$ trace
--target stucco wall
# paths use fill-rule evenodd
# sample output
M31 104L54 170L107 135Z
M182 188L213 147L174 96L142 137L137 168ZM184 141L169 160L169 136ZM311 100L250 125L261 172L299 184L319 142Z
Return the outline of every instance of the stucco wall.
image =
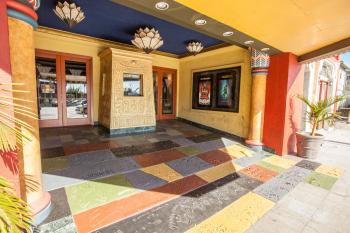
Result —
M247 50L234 46L230 46L205 53L192 57L188 57L180 59L179 85L178 116L182 118L212 127L242 137L247 137L248 133L250 106L251 87L250 60L249 52ZM241 66L241 75L240 94L239 113L212 111L192 109L192 73L196 71L207 70L230 67L234 67L237 66Z
M100 52L109 47L121 48L117 45L113 46L113 43L100 41L93 38L84 37L80 37L79 35L67 33L62 33L56 30L40 29L35 33L34 40L36 49L42 49L47 50L67 53L87 56L92 57L93 65L93 73L92 77L93 83L93 121L98 122L99 104L100 76L100 59L98 55ZM155 66L165 67L179 70L179 59L160 55L156 54L152 54L152 65Z

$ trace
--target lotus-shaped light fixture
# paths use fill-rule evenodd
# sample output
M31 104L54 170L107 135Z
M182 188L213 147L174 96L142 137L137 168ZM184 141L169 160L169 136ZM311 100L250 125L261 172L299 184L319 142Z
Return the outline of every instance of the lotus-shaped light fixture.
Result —
M204 47L203 46L201 42L197 41L192 41L194 42L189 42L186 48L190 54L194 55L194 56L201 52Z
M163 41L158 31L154 29L155 28L150 29L148 27L144 28L139 28L135 34L134 39L130 41L137 47L143 50L147 54L157 49L163 45Z
M82 11L81 7L74 3L70 1L58 1L55 9L53 9L53 10L57 16L71 28L72 27L84 20L85 18L84 12Z

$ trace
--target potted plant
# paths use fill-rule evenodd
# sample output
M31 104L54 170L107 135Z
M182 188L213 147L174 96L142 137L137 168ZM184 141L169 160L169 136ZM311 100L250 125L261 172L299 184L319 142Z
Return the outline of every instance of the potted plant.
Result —
M0 159L8 153L16 151L20 148L17 146L30 139L22 134L22 127L28 130L32 130L32 127L23 121L7 113L6 110L13 107L16 114L28 117L36 117L36 114L33 114L30 108L26 106L20 102L28 102L29 101L12 97L12 94L16 92L25 92L18 90L13 90L12 87L20 84L6 84L0 83ZM23 200L17 196L12 184L4 177L0 176L0 233L29 233L33 232L32 213L28 204Z
M316 102L309 101L306 97L302 96L297 96L301 101L307 105L306 116L307 120L311 125L311 132L296 132L297 142L297 155L301 157L308 158L315 158L318 154L324 140L324 136L317 131L321 122L326 122L330 125L333 125L335 120L339 116L335 113L329 112L329 108L336 103L343 101L347 97L343 96L337 96Z

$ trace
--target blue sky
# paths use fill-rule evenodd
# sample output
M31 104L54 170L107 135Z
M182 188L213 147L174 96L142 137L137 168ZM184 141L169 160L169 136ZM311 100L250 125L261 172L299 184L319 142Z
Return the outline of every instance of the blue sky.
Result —
M341 60L344 61L345 64L350 67L350 52L346 53L345 53L340 56Z

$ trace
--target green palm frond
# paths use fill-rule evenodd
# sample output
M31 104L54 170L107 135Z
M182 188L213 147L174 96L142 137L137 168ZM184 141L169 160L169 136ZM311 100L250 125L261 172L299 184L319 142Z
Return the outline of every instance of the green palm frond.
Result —
M318 126L322 121L326 121L330 124L333 124L335 120L338 116L336 113L329 112L328 109L333 105L346 99L346 96L337 96L316 102L314 103L308 100L306 97L302 96L298 96L299 99L306 104L309 108L310 109L306 111L306 115L308 120L312 126L312 130L311 134L313 137L316 133L316 130Z
M7 180L0 176L0 233L30 233L33 231L32 228L31 211L27 203L17 197L15 191L12 186Z

